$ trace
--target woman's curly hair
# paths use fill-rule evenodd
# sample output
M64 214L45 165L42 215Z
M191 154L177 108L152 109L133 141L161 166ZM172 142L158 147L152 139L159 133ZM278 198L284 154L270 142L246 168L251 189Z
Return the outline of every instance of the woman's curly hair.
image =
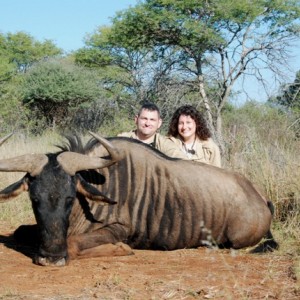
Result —
M178 127L179 119L181 115L189 116L195 121L196 125L196 135L199 139L204 140L206 140L211 137L211 133L208 127L205 119L203 116L197 109L190 105L186 105L179 107L174 113L170 122L167 136L179 137Z

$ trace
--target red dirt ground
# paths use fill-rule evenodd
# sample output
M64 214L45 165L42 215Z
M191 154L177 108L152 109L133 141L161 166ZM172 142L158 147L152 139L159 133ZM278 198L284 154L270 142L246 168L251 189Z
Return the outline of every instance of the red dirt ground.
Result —
M291 258L277 253L265 254L249 254L245 250L237 251L210 249L203 248L195 249L186 249L168 252L135 250L135 255L123 257L111 257L77 260L71 261L67 267L42 267L33 264L30 249L18 248L14 241L3 228L1 223L0 230L0 299L46 299L50 300L81 299L123 299L132 300L149 299L153 300L164 299L277 299L300 299L300 288L295 275L293 263Z

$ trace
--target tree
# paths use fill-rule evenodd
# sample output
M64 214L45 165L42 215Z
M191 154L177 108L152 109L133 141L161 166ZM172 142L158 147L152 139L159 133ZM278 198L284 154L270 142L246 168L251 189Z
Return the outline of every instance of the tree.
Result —
M282 90L280 94L275 98L270 99L270 102L276 103L281 105L286 108L291 109L296 112L300 113L300 71L296 72L296 77L293 83L290 83L282 87Z
M8 56L9 51L6 49L5 45L6 41L4 36L0 34L0 84L7 81L12 75L15 68L14 67L13 63L10 62L9 55Z
M183 84L181 79L177 78L177 74L171 74L173 67L176 63L174 54L172 49L160 47L155 49L143 47L139 49L134 49L125 42L120 41L111 27L101 27L93 34L88 36L85 42L86 46L74 53L76 63L97 70L101 79L100 84L108 91L117 98L114 106L115 114L124 126L123 131L129 130L133 126L124 121L130 116L132 119L142 104L146 102L154 102L160 107L162 115L165 121L161 129L163 132L167 130L168 122L173 112L181 103L186 95L190 101L195 98L193 94L195 93L189 83Z
M13 74L15 69L13 64L11 63L10 63L9 59L5 53L0 49L0 84L5 82L9 80Z
M295 22L299 21L300 12L299 1L295 0L255 0L251 1L237 0L212 0L208 1L196 0L183 1L179 0L145 0L134 7L119 13L113 20L112 32L111 36L114 42L132 49L152 48L171 49L177 58L176 63L176 70L173 64L173 72L180 74L184 79L197 84L199 96L199 107L203 107L206 111L209 123L222 146L222 123L221 112L230 97L233 88L240 77L254 76L263 83L265 82L261 71L266 68L274 72L276 76L282 74L281 70L286 69L289 47L294 40L299 37L299 25ZM211 87L217 92L210 95Z
M293 83L285 84L287 85L282 86L280 94L276 97L273 97L268 100L268 102L276 105L277 107L279 104L282 109L289 112L290 126L294 131L297 138L300 138L300 71L296 72L296 77Z
M53 128L57 125L62 128L66 127L72 120L78 111L90 106L94 101L99 101L101 94L98 84L97 74L90 70L77 66L66 60L52 60L38 63L31 67L29 71L23 75L23 83L21 87L22 93L22 101L25 106L28 107L37 120L44 118L46 121L46 125Z
M0 34L0 56L5 56L4 63L6 64L1 63L0 68L0 77L1 73L5 73L6 68L12 69L14 66L14 70L18 72L26 72L30 66L34 63L46 58L53 57L57 56L62 54L62 50L55 46L55 44L50 40L46 40L43 42L37 41L30 35L24 32L19 32L15 33L8 33L5 35Z
M141 103L148 101L156 101L159 97L158 93L159 87L163 86L166 81L170 81L169 74L174 61L167 58L172 55L165 50L163 62L156 58L162 56L154 49L140 48L142 49L134 49L123 43L116 38L110 27L102 27L94 34L89 36L86 40L86 47L81 49L75 53L75 60L78 64L97 69L101 69L100 75L102 78L102 84L108 89L119 92L121 97L126 99L128 107L140 106ZM163 51L160 47L159 51Z

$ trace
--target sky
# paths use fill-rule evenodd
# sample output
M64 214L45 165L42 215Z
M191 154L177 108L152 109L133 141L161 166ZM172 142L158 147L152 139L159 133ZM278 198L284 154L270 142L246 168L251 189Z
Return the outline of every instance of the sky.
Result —
M63 49L67 53L80 48L84 46L84 39L87 34L92 34L98 27L111 24L111 18L115 16L116 12L135 6L139 0L37 0L0 0L0 33L4 34L11 33L15 33L19 31L23 31L30 35L38 41L52 40L56 46ZM265 101L268 96L260 86L255 82L249 80L245 87L249 96L257 101ZM287 82L293 82L295 77L296 72L300 70L300 41L292 50L292 58L290 62L293 70L287 78ZM277 93L278 87L272 79L271 75L266 73L266 76L269 83L269 94ZM239 99L241 103L247 98L242 99L243 95L239 95ZM237 90L240 87L236 86Z
M19 31L23 31L31 35L37 40L42 41L50 39L59 47L68 52L74 50L76 50L84 46L84 35L93 33L99 26L110 25L110 18L115 16L116 12L122 10L127 9L131 6L135 6L138 2L137 0L0 0L0 31L2 34L15 33Z

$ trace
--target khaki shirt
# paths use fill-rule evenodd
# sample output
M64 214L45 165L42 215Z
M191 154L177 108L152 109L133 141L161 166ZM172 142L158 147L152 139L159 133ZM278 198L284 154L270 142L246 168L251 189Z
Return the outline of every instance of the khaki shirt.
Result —
M197 162L201 162L213 165L221 168L221 160L219 148L211 138L205 141L203 141L196 139L193 149L195 150L195 154L191 154L186 152L182 142L180 139L172 137L166 137L158 133L156 133L153 137L152 141L149 144L153 146L160 151L169 157L178 158L186 160L192 160ZM136 130L133 130L129 132L124 132L117 135L117 136L122 137L127 137L139 140L136 134Z
M149 144L166 155L170 157L183 159L187 159L187 158L177 145L172 141L168 138L158 133L156 133L153 137L153 138ZM127 137L139 140L136 134L136 130L133 130L129 132L124 132L117 135L119 137Z
M203 162L209 164L219 167L221 167L221 159L220 152L219 148L215 142L210 138L209 139L204 141L197 138L193 147L193 150L195 150L195 154L189 153L187 152L182 141L179 139L174 137L170 137L169 139L178 146L178 147L184 155L186 160L187 159L199 162Z

